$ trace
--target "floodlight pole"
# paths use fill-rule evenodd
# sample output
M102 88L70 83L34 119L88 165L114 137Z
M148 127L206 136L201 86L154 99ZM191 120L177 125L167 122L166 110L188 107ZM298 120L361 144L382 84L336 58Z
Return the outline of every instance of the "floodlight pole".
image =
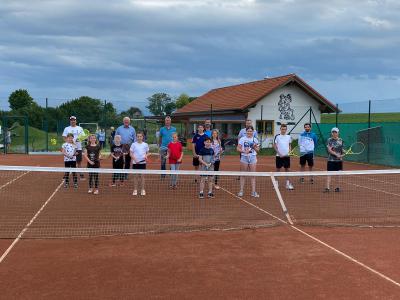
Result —
M48 117L48 99L46 96L46 103L45 101L46 109L46 152L49 152L49 126L48 122L49 124Z

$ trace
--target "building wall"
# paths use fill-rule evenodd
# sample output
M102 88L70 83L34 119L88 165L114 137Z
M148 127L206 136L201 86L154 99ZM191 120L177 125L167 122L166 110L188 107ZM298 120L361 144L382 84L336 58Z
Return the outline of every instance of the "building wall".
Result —
M304 123L310 122L310 116L307 114L295 128L295 124L297 124L306 112L312 107L313 112L318 123L320 122L321 117L321 113L319 109L319 103L311 97L296 85L288 85L277 90L260 100L255 107L250 109L247 117L253 121L253 126L256 126L256 121L261 119L261 106L263 106L262 120L272 120L274 125L273 131L273 135L266 137L270 139L275 135L279 133L279 123L284 123L288 124L288 131L294 128L293 132L291 134L295 139L303 130ZM314 124L314 117L311 120ZM269 146L270 146L271 142L270 140Z

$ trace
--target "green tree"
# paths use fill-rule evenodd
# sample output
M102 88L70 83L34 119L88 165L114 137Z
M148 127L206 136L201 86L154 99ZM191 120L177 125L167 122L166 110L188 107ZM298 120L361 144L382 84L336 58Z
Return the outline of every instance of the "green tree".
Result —
M188 94L183 93L179 96L178 97L175 102L177 108L179 109L190 103L189 98L190 98Z
M140 108L136 107L131 107L126 111L122 111L120 115L123 117L125 116L129 116L131 119L138 118L144 117L143 116L143 114Z
M168 94L164 93L157 93L148 98L149 105L145 107L154 115L160 116L161 115L166 115L170 114L176 109L176 105Z
M27 90L20 89L11 93L9 97L9 105L12 111L13 110L17 110L21 108L28 107L33 103L33 99L29 94Z
M101 100L92 98L87 96L83 96L64 103L59 106L62 116L67 119L71 115L77 116L78 122L99 122L105 117L103 116L104 110L104 104Z

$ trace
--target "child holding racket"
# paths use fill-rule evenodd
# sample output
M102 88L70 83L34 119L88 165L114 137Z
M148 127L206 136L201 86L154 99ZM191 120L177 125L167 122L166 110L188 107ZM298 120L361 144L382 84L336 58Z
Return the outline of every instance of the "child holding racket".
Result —
M124 165L124 151L123 146L121 143L121 136L119 135L115 135L114 138L111 148L111 152L112 162L113 169L123 169ZM112 182L111 186L116 186L116 181L119 180L120 185L123 185L124 179L124 174L120 173L114 173L112 176Z
M149 153L149 148L148 144L144 140L144 133L141 131L139 131L136 136L136 141L131 145L130 149L130 153L132 164L132 168L140 170L146 169L147 158ZM141 191L140 196L146 196L145 185L145 179L143 173L139 176L141 183ZM132 195L137 197L138 193L138 176L134 174L134 189Z
M335 127L331 129L331 138L328 139L327 144L328 156L327 167L327 171L339 171L343 170L343 160L344 152L343 147L344 145L342 140L339 136L339 129ZM327 176L327 184L324 192L330 192L331 176ZM340 187L336 185L335 192L340 192ZM338 176L334 176L335 178Z
M211 139L207 136L204 140L204 147L200 149L199 154L198 152L199 158L199 162L201 165L201 170L204 171L213 171L213 165L214 151L211 146ZM199 198L202 199L204 198L204 191L205 183L206 179L208 179L208 197L210 198L214 198L213 189L213 176L201 175L200 183L200 187Z
M258 139L254 137L254 130L253 126L248 126L246 129L246 135L240 138L238 143L237 150L240 154L240 169L242 172L245 171L256 172L257 157L257 153L260 148ZM259 199L259 195L256 191L256 181L255 177L251 177L251 183L252 189L251 196ZM244 176L240 176L240 190L238 194L239 197L243 197L244 192L245 178Z
M179 141L178 139L178 135L175 131L172 135L172 142L169 143L167 147L167 158L169 162L171 170L175 171L179 170L180 166L182 162L183 154L183 150L182 145ZM173 174L172 176L171 174L171 181L170 188L176 189L177 187L177 175Z
M100 168L101 151L101 147L98 143L97 138L95 134L90 134L88 140L88 144L85 148L83 156L87 162L87 168L93 168L95 169ZM89 175L89 187L88 194L92 193L96 195L99 194L98 185L99 187L99 174L94 172L90 172Z
M66 142L62 145L62 149L61 150L64 156L64 164L65 168L76 168L76 146L73 141L74 137L74 133L68 133L66 137ZM69 176L70 172L65 172L64 177L64 187L67 188L69 187ZM72 175L74 184L74 188L77 188L78 186L77 180L77 176L75 172L72 172Z
M273 145L276 152L276 171L279 173L282 167L285 169L285 172L289 172L290 166L290 157L289 153L291 152L291 144L292 140L290 135L287 134L287 124L281 124L280 129L280 133L275 136ZM294 188L288 178L286 178L286 189L293 190Z
M211 146L214 151L214 171L219 171L220 166L221 156L223 152L222 144L220 139L219 136L219 132L217 129L213 129L211 133ZM215 189L220 189L220 188L218 184L218 176L215 176L215 180L214 181L215 185Z

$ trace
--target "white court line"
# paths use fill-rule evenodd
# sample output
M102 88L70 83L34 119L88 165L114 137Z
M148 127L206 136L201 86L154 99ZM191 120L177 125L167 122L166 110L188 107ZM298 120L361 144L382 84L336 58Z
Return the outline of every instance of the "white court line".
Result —
M63 182L62 181L59 185L46 201L42 206L36 213L30 221L26 224L25 228L21 231L17 237L13 242L3 254L0 258L0 264L3 262L6 257L17 243L35 220L43 210L50 201L53 198L60 188L62 186Z
M26 172L20 175L6 183L1 186L0 185L0 190L9 185L23 176L29 173L29 172L30 171Z
M222 190L246 203L263 212L283 223L290 226L293 230L297 231L305 236L335 252L335 253L356 264L378 276L400 288L400 283L367 265L347 254L330 245L326 243L314 236L308 233L293 225L289 225L287 222L267 211L251 203L240 197L221 187Z

